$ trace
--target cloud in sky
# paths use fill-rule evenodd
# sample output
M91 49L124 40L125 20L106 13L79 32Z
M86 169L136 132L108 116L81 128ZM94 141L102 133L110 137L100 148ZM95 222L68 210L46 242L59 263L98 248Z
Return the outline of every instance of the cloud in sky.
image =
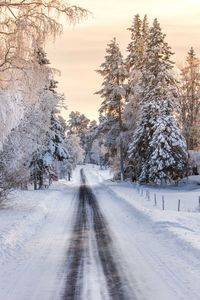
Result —
M200 57L200 20L199 16L200 10L200 0L170 0L166 1L158 0L103 0L99 1L89 0L77 0L72 3L86 8L93 12L93 16L72 28L65 28L64 33L56 42L55 45L48 45L46 49L53 66L61 70L62 76L58 79L60 83L59 90L65 93L69 112L77 109L91 118L98 118L98 108L102 99L93 93L100 88L101 82L100 76L94 72L104 60L106 44L116 35L124 56L126 47L130 40L130 33L126 30L131 24L133 16L138 13L142 16L147 12L150 22L156 17L158 18L164 31L167 35L167 40L172 47L176 54L174 58L179 64L183 61L188 49L193 45Z

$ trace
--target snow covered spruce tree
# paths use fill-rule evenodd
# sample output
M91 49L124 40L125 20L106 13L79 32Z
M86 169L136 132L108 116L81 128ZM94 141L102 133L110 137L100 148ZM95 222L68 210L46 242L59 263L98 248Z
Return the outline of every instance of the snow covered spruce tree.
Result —
M137 86L140 74L141 65L143 60L143 55L142 36L141 32L142 22L138 14L134 18L132 27L127 29L131 31L131 41L127 47L128 55L126 59L127 77L127 84L126 101L127 103L125 107L123 115L124 115L124 119L127 130L126 130L125 134L132 132L135 127L137 113L138 103L138 97Z
M181 76L180 99L180 117L182 125L183 131L183 135L185 136L187 144L189 150L197 150L199 146L200 142L200 132L199 134L200 128L200 64L199 60L196 56L195 52L192 47L188 53L188 54L184 68L181 71Z
M110 162L112 166L113 160L119 154L120 166L119 171L120 169L121 180L125 179L124 178L123 151L121 134L123 129L122 119L123 105L123 100L125 93L124 81L126 77L126 71L125 66L121 52L115 38L108 44L106 51L105 62L101 64L100 69L96 71L104 78L101 89L95 94L99 94L103 100L101 106L99 110L100 114L100 120L99 131L106 133L106 143L109 149L110 155Z
M147 16L145 15L142 21L140 17L138 14L134 17L132 26L128 29L131 33L131 41L128 46L127 48L128 54L126 60L126 65L128 72L131 72L131 70L134 66L134 68L139 70L141 67L143 59L145 44L146 38L147 40L148 27ZM130 73L127 74L130 76Z
M143 62L144 57L144 53L146 46L146 42L148 33L148 29L147 16L144 17L143 21L141 20L139 15L135 15L132 26L128 29L131 33L131 41L127 47L128 55L126 59L127 77L127 82L126 103L123 114L123 117L125 126L125 130L123 134L123 141L131 140L130 139L135 129L141 100L140 98L141 96L139 92L139 83L141 76L141 70ZM125 173L128 178L131 171L131 162L130 162L127 154L128 144L124 144L126 156L125 165Z
M51 118L51 125L48 133L48 137L49 141L46 150L43 154L43 158L42 158L44 170L46 171L46 174L50 180L57 177L60 178L67 178L71 173L72 169L70 165L70 155L67 148L66 143L66 135L65 137L66 125L65 121L59 114L58 116L59 111L53 110Z
M129 154L134 163L134 172L133 177L140 182L160 184L173 182L183 177L186 173L188 156L185 141L181 134L174 117L174 110L177 100L175 80L172 75L173 64L170 59L172 53L170 48L165 41L165 34L163 34L156 18L150 30L142 68L142 76L140 82L141 95L142 99L140 116L129 147Z
M140 96L138 92L138 83L141 76L141 70L144 58L144 54L146 46L146 43L148 35L148 29L147 16L144 17L143 21L141 20L139 15L135 15L133 22L133 25L128 29L131 33L131 41L127 47L128 55L126 59L127 77L128 81L126 98L127 104L124 112L124 116L128 127L131 131L134 129L137 116L138 104L140 101Z

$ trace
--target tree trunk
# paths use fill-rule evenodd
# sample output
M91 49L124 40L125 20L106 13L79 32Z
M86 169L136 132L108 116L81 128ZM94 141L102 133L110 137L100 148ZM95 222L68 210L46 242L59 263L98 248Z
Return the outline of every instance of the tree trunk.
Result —
M68 181L72 180L71 179L71 172L68 172Z
M42 171L39 175L39 189L42 189L43 187L43 176Z
M34 190L37 190L37 178L36 167L36 163L34 160Z
M119 147L120 157L120 173L121 181L124 181L124 165L123 156L123 152L122 137L121 138L122 130L122 120L121 105L121 99L119 99L119 122L120 138L120 143Z

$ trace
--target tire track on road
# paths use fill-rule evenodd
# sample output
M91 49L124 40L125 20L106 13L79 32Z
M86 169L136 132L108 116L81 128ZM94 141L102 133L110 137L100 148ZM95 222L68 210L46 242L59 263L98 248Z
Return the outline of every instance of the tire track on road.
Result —
M80 299L81 289L81 280L80 280L83 275L83 265L85 241L86 227L86 208L83 201L80 201L80 190L79 192L79 200L78 209L76 214L76 218L73 230L70 244L67 255L67 259L70 263L67 267L68 270L65 291L63 299L67 300L71 300Z
M89 221L88 222L89 214L92 218L92 228L89 229L94 231L98 253L108 290L109 298L113 300L132 300L136 299L133 294L129 295L126 284L126 280L119 271L117 263L114 256L115 251L114 251L112 239L109 231L107 223L99 207L98 202L90 187L86 186L86 178L82 169L81 172L81 178L82 184L79 190L79 200L75 223L67 256L70 262L67 275L65 292L63 300L76 300L81 299L82 284L84 273L83 266L84 252L88 250L85 247L85 243L87 239L87 233Z

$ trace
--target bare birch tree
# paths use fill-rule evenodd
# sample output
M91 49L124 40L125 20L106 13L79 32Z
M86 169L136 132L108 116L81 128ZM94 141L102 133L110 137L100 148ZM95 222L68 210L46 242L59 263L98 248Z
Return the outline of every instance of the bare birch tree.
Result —
M0 1L0 71L5 71L9 69L22 69L26 63L31 61L35 49L43 46L47 39L51 38L55 39L55 37L62 33L64 20L70 23L74 23L87 16L88 11L80 7L68 4L63 0L34 0L36 1L28 0L12 0L6 1Z

